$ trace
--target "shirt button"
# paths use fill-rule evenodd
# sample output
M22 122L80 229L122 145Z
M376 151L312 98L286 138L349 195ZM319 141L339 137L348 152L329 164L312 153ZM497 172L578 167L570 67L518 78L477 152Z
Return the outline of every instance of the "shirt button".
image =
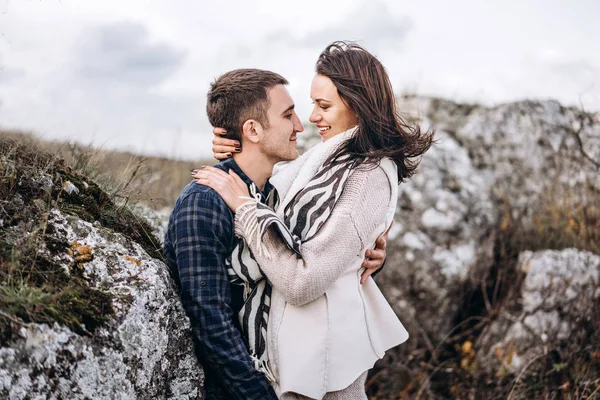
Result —
M203 281L201 281L200 284L200 286L204 286L207 284Z

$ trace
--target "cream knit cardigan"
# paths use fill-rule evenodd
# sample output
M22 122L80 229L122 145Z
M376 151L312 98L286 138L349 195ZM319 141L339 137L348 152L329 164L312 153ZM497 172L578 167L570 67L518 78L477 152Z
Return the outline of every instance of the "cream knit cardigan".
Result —
M408 334L371 278L360 286L361 265L366 249L371 248L377 236L383 233L393 217L397 198L397 176L395 163L385 158L379 167L356 169L348 179L342 193L331 214L316 236L301 245L302 259L285 245L277 232L271 227L259 242L252 233L256 218L255 214L256 202L247 202L237 210L235 220L236 234L246 240L263 271L273 286L268 330L269 342L269 361L279 384L274 387L282 399L310 398L319 399L365 399L364 386L365 373L386 350L407 340ZM346 132L314 147L297 160L289 164L271 180L282 198L278 214L308 182L339 143L353 133ZM259 249L266 245L268 257Z

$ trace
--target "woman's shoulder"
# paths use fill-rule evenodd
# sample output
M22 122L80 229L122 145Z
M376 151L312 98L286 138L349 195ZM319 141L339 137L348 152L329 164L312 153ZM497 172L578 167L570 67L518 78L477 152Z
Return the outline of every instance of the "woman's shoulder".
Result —
M375 208L386 207L393 202L398 193L397 176L397 168L395 163L389 159L382 159L380 163L363 165L356 168L348 179L344 186L344 206L352 208L353 213L366 206L371 212Z
M356 167L347 180L344 185L344 191L346 194L346 198L351 197L353 202L367 201L371 201L375 198L389 197L393 193L392 186L394 183L393 179L394 169L384 164L373 164L369 165L363 165Z

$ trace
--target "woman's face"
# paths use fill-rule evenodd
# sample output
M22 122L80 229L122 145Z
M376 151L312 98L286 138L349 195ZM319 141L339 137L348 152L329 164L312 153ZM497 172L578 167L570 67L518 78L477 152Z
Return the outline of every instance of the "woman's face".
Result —
M311 90L311 97L313 101L314 107L309 119L313 123L317 125L319 133L324 141L359 124L357 115L348 108L339 95L337 89L333 83L328 77L318 74L316 74L312 81Z

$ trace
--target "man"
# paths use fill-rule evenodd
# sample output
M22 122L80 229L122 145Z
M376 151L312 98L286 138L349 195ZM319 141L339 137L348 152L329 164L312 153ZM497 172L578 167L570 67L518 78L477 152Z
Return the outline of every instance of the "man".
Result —
M243 287L229 284L227 269L228 261L239 240L234 233L234 217L220 196L210 188L192 182L183 190L176 203L170 218L164 248L167 261L177 280L183 305L191 322L196 351L205 371L206 399L277 399L275 393L265 376L255 368L240 330L237 315L243 304ZM255 184L263 201L270 196L273 188L268 181L275 163L297 159L296 137L304 129L294 110L294 104L285 86L288 82L281 76L272 72L254 69L241 69L229 72L218 78L211 86L207 100L207 114L212 125L225 128L230 137L242 143L245 150L215 166L225 171L234 170L248 186ZM374 252L369 258L376 258L376 269L381 266L381 253Z

